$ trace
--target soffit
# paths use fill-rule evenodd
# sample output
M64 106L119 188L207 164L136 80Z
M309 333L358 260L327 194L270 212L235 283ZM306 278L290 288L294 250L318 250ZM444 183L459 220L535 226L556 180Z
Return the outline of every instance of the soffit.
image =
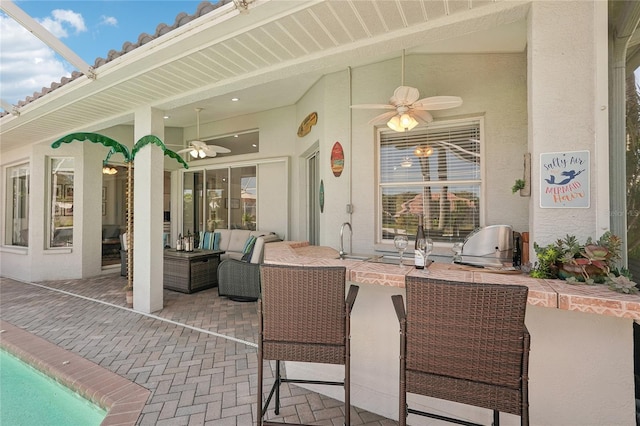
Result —
M194 105L204 107L203 122L294 104L323 74L396 57L401 50L430 51L428 46L442 54L448 41L456 41L449 51L523 51L527 34L516 39L500 36L499 28L513 28L512 24L524 21L528 2L495 2L488 0L399 1L383 0L316 0L312 1L260 0L251 4L249 14L239 14L230 2L96 69L97 80L90 80L82 76L22 107L19 116L8 115L0 119L0 148L3 152L28 143L48 142L74 131L93 131L118 124L131 123L136 107L149 106L168 112L175 121L166 125L176 127L194 126L195 122ZM231 105L221 102L232 94L252 101ZM498 31L488 46L475 34ZM522 32L522 24L517 24L518 31Z

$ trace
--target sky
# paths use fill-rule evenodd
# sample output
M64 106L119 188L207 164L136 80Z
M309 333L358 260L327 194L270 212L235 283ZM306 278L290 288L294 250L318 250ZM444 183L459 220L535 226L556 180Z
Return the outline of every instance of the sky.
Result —
M47 0L14 0L15 4L46 28L92 67L98 57L106 58L110 49L120 51L125 41L136 43L141 33L155 34L156 28L161 22L172 26L178 13L184 12L190 15L194 14L200 1L184 0L139 0L135 1L117 0L81 0L69 1ZM15 104L45 87L50 87L53 82L59 82L63 76L69 76L76 69L37 38L22 27L4 12L0 11L0 97L10 104ZM214 4L217 0L209 0Z

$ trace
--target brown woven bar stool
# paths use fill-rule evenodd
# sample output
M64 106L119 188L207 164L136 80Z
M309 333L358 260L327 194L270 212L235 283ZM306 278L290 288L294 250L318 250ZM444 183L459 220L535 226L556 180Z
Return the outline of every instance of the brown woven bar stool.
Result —
M352 285L345 301L345 281L346 267L312 267L269 265L262 264L261 269L262 294L258 304L260 327L260 333L258 351L258 389L257 393L258 425L278 425L283 423L262 420L275 393L275 414L279 415L280 403L280 383L305 383L343 386L345 391L345 424L350 425L350 315L359 287ZM344 381L338 382L290 379L281 377L280 370L280 361L294 361L345 365ZM263 407L263 369L264 360L276 360L276 374L275 381Z
M406 315L402 295L391 296L400 324L400 368L399 425L405 426L408 414L416 414L465 425L477 425L477 423L412 409L407 406L406 399L407 392L485 408L493 410L493 425L499 425L499 412L505 412L521 416L521 425L529 425L528 396L528 366L530 338L524 322L527 300L528 288L524 286L443 281L407 276L406 281Z

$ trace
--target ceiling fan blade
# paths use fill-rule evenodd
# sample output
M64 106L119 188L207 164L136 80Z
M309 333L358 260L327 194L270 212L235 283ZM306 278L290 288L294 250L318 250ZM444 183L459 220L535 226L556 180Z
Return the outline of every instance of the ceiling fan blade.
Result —
M230 149L225 148L221 146L213 145L206 145L206 146L205 150L210 151L214 151L217 153L229 153L231 152Z
M412 111L412 115L417 119L422 121L426 123L429 123L433 121L433 116L427 111L423 110L413 109Z
M413 103L412 108L419 110L440 110L452 108L460 106L463 102L461 98L456 96L435 96L421 99Z
M417 101L419 97L419 92L417 88L406 86L400 86L394 90L394 95L390 99L390 103L396 106L403 105L409 105Z
M190 147L188 148L187 148L177 151L177 155L178 154L189 152L193 150L193 149L194 148Z
M379 122L385 121L397 114L397 111L389 111L381 114L375 117L368 122L368 124L375 124Z
M351 108L354 109L395 109L395 105L385 104L360 104L358 105L352 105Z

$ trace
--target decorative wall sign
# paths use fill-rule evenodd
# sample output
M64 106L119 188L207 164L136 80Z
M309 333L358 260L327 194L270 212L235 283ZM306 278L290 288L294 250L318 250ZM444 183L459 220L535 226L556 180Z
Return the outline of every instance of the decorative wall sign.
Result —
M320 185L319 192L319 196L320 212L323 213L324 207L325 196L324 189L324 185L323 180L321 180Z
M590 190L589 186L590 178L590 151L574 151L570 152L542 153L540 157L541 185L540 196L540 208L588 208L590 204Z
M311 130L312 126L314 126L317 122L318 116L316 112L312 112L303 120L298 129L297 134L298 137L303 137L307 135Z
M332 149L331 154L331 168L334 176L339 177L344 169L344 152L342 147L339 142L335 142Z

